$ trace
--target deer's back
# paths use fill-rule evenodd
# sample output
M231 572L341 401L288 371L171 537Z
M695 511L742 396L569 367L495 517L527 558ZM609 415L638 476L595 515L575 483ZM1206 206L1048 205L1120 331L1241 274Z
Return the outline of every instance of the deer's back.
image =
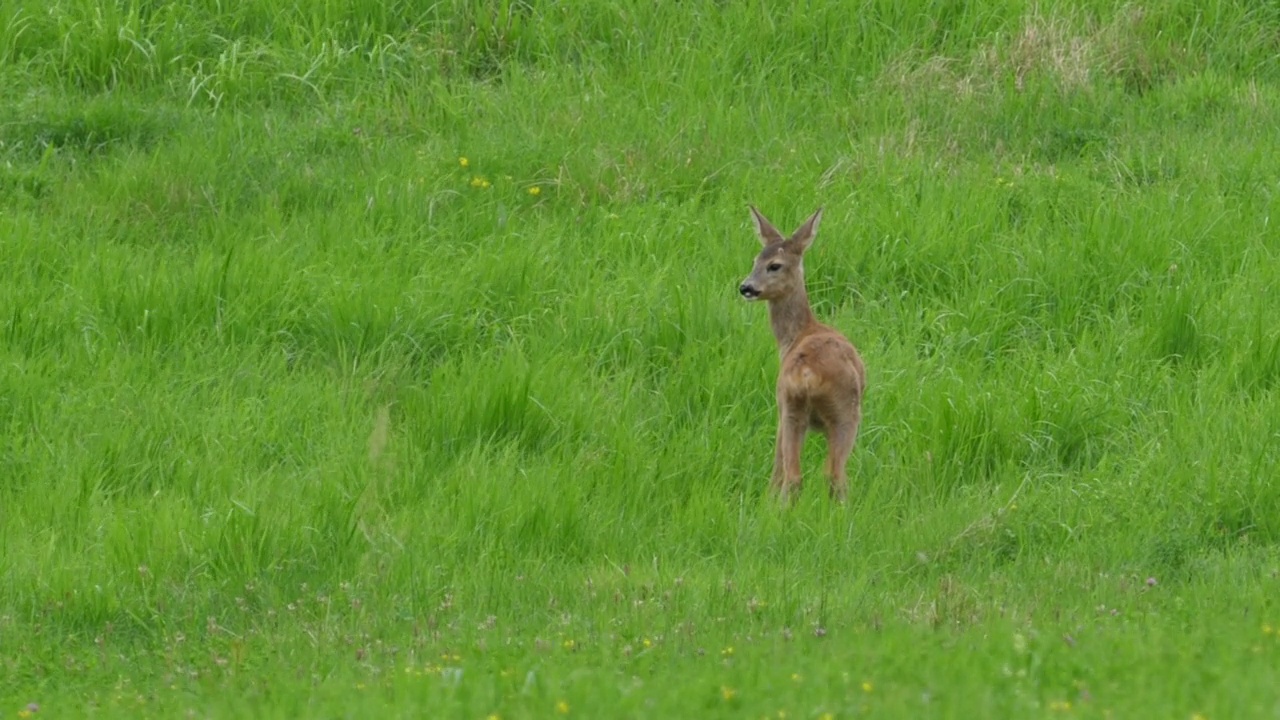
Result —
M851 342L838 331L826 325L814 324L812 328L798 337L782 358L778 386L779 399L791 399L809 404L814 403L843 405L859 403L865 390L865 369L859 354Z

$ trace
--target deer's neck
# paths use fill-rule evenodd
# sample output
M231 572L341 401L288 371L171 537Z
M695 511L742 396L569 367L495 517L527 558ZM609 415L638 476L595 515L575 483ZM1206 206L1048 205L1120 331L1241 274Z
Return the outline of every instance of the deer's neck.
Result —
M806 291L803 287L790 295L769 302L770 319L772 330L777 341L780 356L784 356L795 341L804 330L817 322L810 306Z

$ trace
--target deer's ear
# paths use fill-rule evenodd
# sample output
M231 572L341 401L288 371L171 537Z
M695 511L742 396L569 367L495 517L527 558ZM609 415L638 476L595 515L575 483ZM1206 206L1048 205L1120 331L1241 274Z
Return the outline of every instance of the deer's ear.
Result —
M749 205L755 227L762 244L766 246L776 243L783 242L783 238L780 233L753 205Z
M814 214L810 216L802 226L794 232L789 240L796 248L798 252L802 253L806 251L811 244L818 230L822 214L822 208L819 208Z

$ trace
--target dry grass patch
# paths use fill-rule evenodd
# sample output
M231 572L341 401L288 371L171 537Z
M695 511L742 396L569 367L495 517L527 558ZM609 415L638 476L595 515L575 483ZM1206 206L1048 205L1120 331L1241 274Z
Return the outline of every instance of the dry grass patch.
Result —
M940 56L906 57L888 66L881 77L881 85L904 95L941 92L966 100L991 93L1011 83L1018 92L1024 91L1029 83L1040 79L1064 93L1084 91L1101 83L1118 82L1129 92L1142 93L1168 77L1185 52L1151 30L1150 16L1142 6L1130 4L1105 21L1083 14L1051 14L1037 9L1028 14L1012 33L997 33L966 58Z

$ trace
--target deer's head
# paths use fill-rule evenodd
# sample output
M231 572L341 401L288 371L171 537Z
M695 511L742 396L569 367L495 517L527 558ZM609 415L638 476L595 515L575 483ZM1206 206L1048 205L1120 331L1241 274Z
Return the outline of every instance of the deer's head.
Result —
M785 297L802 288L804 283L802 262L803 254L810 246L816 234L822 213L820 208L798 229L786 239L754 206L749 206L759 238L764 247L755 259L751 274L740 284L739 291L746 300L773 300Z

